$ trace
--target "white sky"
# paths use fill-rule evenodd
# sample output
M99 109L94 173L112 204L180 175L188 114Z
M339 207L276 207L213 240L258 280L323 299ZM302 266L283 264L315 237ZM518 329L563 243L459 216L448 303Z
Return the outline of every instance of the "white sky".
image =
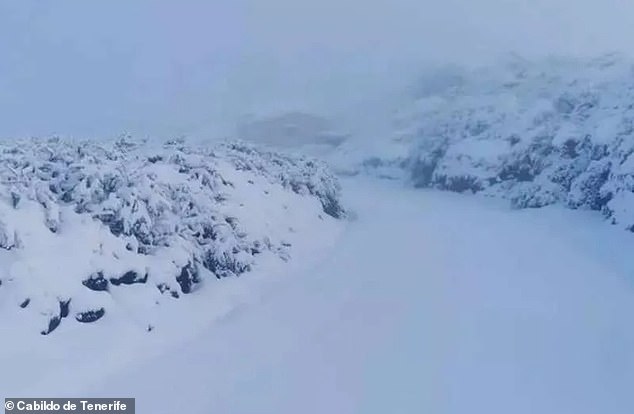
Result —
M59 134L81 136L113 136L125 131L140 135L165 137L174 134L202 134L220 131L242 113L292 107L337 107L414 73L423 61L482 63L508 51L530 56L548 54L582 55L616 51L631 53L634 30L634 2L623 0L178 0L109 0L101 3L78 0L0 0L0 137Z

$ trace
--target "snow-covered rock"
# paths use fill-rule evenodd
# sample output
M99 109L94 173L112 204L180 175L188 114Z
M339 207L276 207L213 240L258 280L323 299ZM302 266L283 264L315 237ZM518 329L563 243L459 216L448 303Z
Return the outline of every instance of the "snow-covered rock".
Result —
M374 162L378 165L396 165L407 173L412 185L462 192L471 192L506 198L517 208L536 207L560 203L572 208L599 210L615 224L634 230L634 148L634 66L619 56L610 55L590 60L568 59L550 59L531 63L514 57L500 66L468 70L452 67L429 73L420 79L411 103L398 114L395 123L399 128L390 145L407 146L407 154Z
M219 145L210 149L189 147L177 141L158 146L123 139L111 144L71 142L52 139L0 144L0 300L43 317L42 334L49 334L68 318L87 324L108 315L109 309L120 305L126 289L135 290L133 301L152 303L180 298L195 291L208 280L239 276L253 269L262 257L289 260L293 247L287 237L308 221L336 220L345 214L339 200L339 184L324 164L312 159L286 156L239 143Z

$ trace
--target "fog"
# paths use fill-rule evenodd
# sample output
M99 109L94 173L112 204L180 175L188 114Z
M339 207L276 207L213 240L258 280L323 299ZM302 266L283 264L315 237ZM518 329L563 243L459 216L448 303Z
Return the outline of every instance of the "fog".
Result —
M332 114L356 108L367 100L376 100L392 89L408 82L429 63L451 63L484 64L510 52L529 57L548 55L593 55L616 50L630 55L634 21L634 3L626 0L179 0L110 0L106 2L69 1L0 0L0 138L57 135L104 139L124 133L157 138L185 135L200 138L215 138L229 134L237 119L245 115L297 109Z

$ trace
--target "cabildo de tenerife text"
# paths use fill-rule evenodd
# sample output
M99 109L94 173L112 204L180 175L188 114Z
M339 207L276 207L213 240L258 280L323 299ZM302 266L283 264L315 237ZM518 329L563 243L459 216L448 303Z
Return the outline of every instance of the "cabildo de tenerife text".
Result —
M135 400L132 398L74 398L70 399L56 398L5 398L5 414L26 413L58 413L89 414L89 413L112 414L135 414Z

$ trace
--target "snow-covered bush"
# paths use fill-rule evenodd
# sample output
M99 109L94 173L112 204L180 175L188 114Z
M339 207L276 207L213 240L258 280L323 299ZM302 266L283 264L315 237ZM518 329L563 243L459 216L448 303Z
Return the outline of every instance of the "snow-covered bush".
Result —
M553 59L531 62L516 59L499 66L472 70L451 68L424 76L409 107L398 114L399 131L393 139L400 145L407 143L409 154L382 163L397 163L407 172L414 186L471 192L506 198L517 208L538 207L558 203L571 207L602 211L612 222L634 230L634 79L634 66L617 56L604 56L594 60Z
M104 316L113 302L113 291L132 285L140 285L166 298L176 298L194 291L204 279L234 277L250 271L262 255L273 255L283 260L289 259L291 245L282 236L294 224L288 217L288 209L298 209L304 219L311 214L322 220L342 217L338 182L323 164L311 159L285 156L241 144L225 144L210 148L191 148L178 141L156 146L122 139L112 144L102 145L92 142L72 142L53 139L0 144L0 264L0 289L11 290L11 300L26 310L32 309L45 315L49 321L42 333L49 333L71 314L79 322L92 322Z

